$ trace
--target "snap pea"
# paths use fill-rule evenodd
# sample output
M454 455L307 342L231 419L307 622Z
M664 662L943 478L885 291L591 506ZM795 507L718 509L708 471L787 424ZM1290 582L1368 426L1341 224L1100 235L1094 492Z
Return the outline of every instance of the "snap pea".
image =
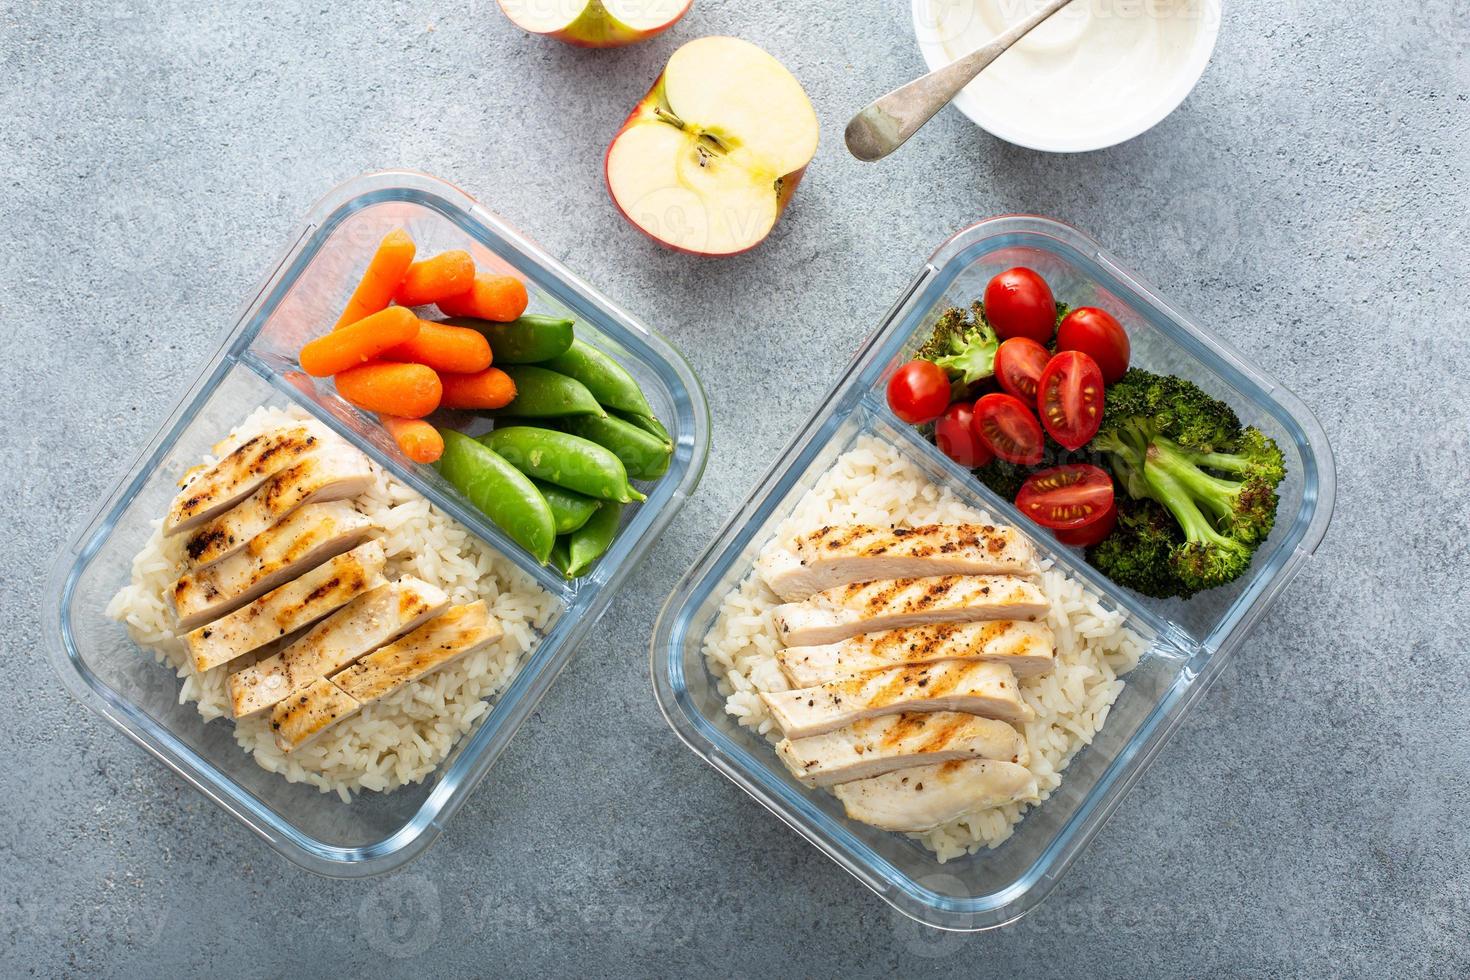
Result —
M625 467L614 453L592 441L564 432L529 426L497 429L478 438L483 444L502 456L512 465L527 475L595 498L623 503L645 499L644 495L629 485Z
M662 476L668 469L670 458L670 447L656 436L622 419L610 415L606 417L582 416L563 420L562 427L567 431L597 443L615 453L620 459L629 475L634 478L652 480Z
M608 504L600 509L582 528L568 536L569 564L564 574L569 578L579 577L586 572L596 559L600 557L610 546L618 528L622 508L622 504Z
M516 385L515 399L506 407L486 413L492 416L511 416L531 418L543 418L576 415L606 415L605 411L592 394L581 382L564 374L533 365L510 365L503 369Z
M494 428L532 427L547 428L559 428L559 420L552 418L545 419L529 418L523 418L516 416L505 416L494 419Z
M563 535L572 532L583 526L594 513L603 505L602 501L587 496L543 481L533 479L532 482L545 499L551 509L555 522L557 535Z
M557 538L550 553L550 563L566 578L571 578L569 571L571 561L569 541L567 537L563 536Z
M568 350L574 338L573 321L565 318L533 314L526 314L509 323L504 323L469 317L454 317L444 320L447 324L475 329L484 335L491 345L494 363L501 366L535 363L555 358Z
M650 416L654 415L652 409L634 378L610 356L578 339L574 339L568 350L551 360L544 362L544 366L579 381L593 394L597 401L610 408Z
M471 503L544 565L547 561L556 536L555 520L549 504L526 476L490 448L461 433L450 430L441 430L445 449L435 466L445 479L468 498Z
M667 447L670 453L673 448L673 440L667 430L655 416L649 415L642 415L635 413L615 410L611 413L627 422L659 438Z

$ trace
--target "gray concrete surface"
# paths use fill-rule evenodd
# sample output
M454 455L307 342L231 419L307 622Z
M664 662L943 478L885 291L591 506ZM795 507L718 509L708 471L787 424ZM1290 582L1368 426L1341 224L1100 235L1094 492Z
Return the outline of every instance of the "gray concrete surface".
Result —
M0 519L9 537L0 612L7 696L0 728L0 974L50 976L557 974L872 975L1464 975L1470 968L1466 641L1467 414L1470 31L1458 0L1229 4L1215 58L1193 96L1152 133L1104 153L1048 157L998 143L948 111L898 156L873 167L846 158L839 133L850 110L922 69L900 0L839 3L701 0L670 36L618 52L581 52L516 33L489 0L342 4L9 1L0 10L0 440ZM1319 553L1045 906L1011 930L962 938L912 926L683 748L661 720L647 686L646 641L662 599L936 243L973 219L1010 210L1050 214L1093 233L1189 311L1286 380L1319 415L1334 441L1340 482L1336 521ZM64 693L38 651L44 568L144 442L313 200L344 177L390 165L422 169L457 182L681 345L703 376L717 422L703 488L653 550L644 570L438 845L404 874L368 882L329 882L295 870ZM604 144L677 42L710 33L736 33L768 47L805 82L822 118L825 143L773 239L743 259L708 263L656 250L615 216L600 179Z

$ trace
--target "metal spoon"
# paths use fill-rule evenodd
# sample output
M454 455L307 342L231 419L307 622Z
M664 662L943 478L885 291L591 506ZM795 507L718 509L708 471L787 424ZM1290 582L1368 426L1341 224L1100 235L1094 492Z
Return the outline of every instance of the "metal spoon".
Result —
M850 152L861 161L875 161L893 152L924 125L986 67L1033 29L1073 0L1047 0L1044 6L985 45L951 64L916 79L892 91L866 106L852 118L845 130L845 141Z

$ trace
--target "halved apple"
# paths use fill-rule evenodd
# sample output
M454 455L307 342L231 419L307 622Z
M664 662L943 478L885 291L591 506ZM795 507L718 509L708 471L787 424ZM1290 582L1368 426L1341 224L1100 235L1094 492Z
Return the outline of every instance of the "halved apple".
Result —
M606 151L605 174L613 201L630 222L662 245L694 254L731 255L752 248L769 234L815 153L818 141L818 121L810 101L794 76L762 48L736 37L714 36L691 41L675 51L660 77L629 117Z
M642 40L662 32L682 17L692 4L692 0L499 0L500 8L512 22L528 32L546 35L576 46L600 48L621 46Z

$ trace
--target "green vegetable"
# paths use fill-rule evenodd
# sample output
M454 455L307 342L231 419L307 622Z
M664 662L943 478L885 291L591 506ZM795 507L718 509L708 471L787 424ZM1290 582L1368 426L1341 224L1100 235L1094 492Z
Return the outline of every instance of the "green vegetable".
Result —
M531 314L526 314L508 324L469 317L453 317L443 321L451 325L472 328L485 335L491 346L494 362L498 366L527 364L546 361L565 353L574 340L573 321L565 318Z
M569 349L558 357L545 362L544 366L581 382L602 405L622 411L648 416L654 415L652 409L634 378L610 356L578 339L574 339Z
M917 358L930 361L944 369L951 379L954 398L958 399L966 394L970 386L994 374L994 359L1000 342L985 318L981 304L976 301L969 312L956 307L945 310L936 322L929 340L915 353Z
M550 562L564 577L569 578L568 571L571 562L569 542L568 537L562 536L557 538L550 555Z
M587 387L576 380L561 373L542 367L530 365L512 365L502 368L516 385L516 397L506 407L486 413L492 416L512 416L528 418L543 418L576 415L606 415L605 411Z
M1173 570L1170 559L1173 552L1184 540L1181 530L1168 511L1151 499L1136 500L1119 494L1115 500L1118 510L1117 524L1111 534L1087 550L1087 560L1115 583L1145 595L1161 598L1192 595L1194 591L1183 584Z
M668 471L671 447L656 436L628 422L610 415L606 417L582 416L563 420L562 427L567 431L597 443L616 454L632 478L654 480Z
M999 496L1008 501L1014 501L1022 485L1028 477L1042 469L1077 461L1061 447L1048 440L1043 450L1044 454L1042 461L1035 465L1016 464L997 458L971 471L975 477Z
M550 483L533 479L532 482L550 507L555 521L557 535L563 535L576 530L584 525L593 514L604 505L601 501Z
M1131 369L1108 390L1102 426L1089 448L1106 454L1117 481L1130 499L1156 501L1172 516L1178 536L1164 549L1157 514L1140 509L1129 524L1121 514L1117 543L1094 548L1102 571L1145 584L1149 594L1188 595L1232 582L1247 570L1255 550L1274 526L1278 486L1285 474L1284 458L1276 442L1255 428L1244 428L1231 408L1184 379Z
M660 421L654 416L621 411L614 409L613 414L655 436L665 443L669 451L672 452L674 443L670 434Z
M582 528L567 537L569 548L569 564L564 574L569 578L580 577L610 547L618 528L622 508L622 504L608 504L600 509Z
M435 465L441 475L494 523L542 564L546 563L556 536L556 528L551 508L529 479L497 453L473 439L453 430L439 430L444 442L444 452Z
M623 503L644 500L644 495L629 485L625 468L616 455L609 450L591 441L569 433L528 426L497 429L480 437L480 442L502 456L514 467L527 475L595 498Z

